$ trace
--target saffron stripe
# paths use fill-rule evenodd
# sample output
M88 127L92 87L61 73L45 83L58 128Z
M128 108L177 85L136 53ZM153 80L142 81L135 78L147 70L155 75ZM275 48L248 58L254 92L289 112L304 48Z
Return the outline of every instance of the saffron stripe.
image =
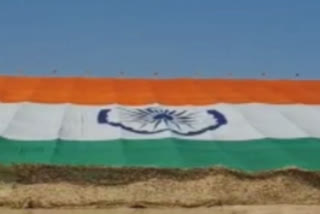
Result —
M254 102L276 104L290 104L294 103L309 104L320 104L320 81L264 80L244 80L190 79L165 79L161 80L149 79L123 79L101 78L55 78L33 77L10 77L2 76L0 79L0 102L22 102L24 101L46 103L70 103L95 105L98 104L111 104L116 103L126 105L141 105L155 103L170 105L204 105L218 103L243 103Z

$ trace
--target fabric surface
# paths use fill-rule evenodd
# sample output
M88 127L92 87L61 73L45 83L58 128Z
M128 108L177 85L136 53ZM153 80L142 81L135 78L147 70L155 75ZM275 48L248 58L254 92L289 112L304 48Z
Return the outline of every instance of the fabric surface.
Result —
M255 80L203 80L181 79L168 80L63 78L32 78L0 77L0 164L26 163L74 165L95 165L125 167L144 167L187 168L220 166L245 170L266 170L292 166L312 170L319 170L320 166L320 95L320 81L303 81L271 80L267 81Z
M0 77L0 100L3 102L20 102L25 101L47 103L59 103L96 104L108 104L141 105L155 103L170 105L210 105L216 103L251 103L249 102L288 104L296 103L311 104L320 104L320 81L316 80L312 81L268 80L243 80L191 79L166 79L162 80L148 79L122 79L100 78L55 78L33 77Z
M48 164L71 165L94 166L123 167L150 167L173 168L199 168L217 166L249 171L256 171L278 169L286 167L297 167L310 170L320 170L319 158L320 144L320 139L306 138L286 140L274 139L267 139L243 141L207 141L175 139L169 138L170 139L148 140L124 140L102 141L66 141L62 140L50 141L20 141L4 139L0 139L0 162L3 164Z
M14 103L6 104L0 103L0 133L2 137L15 140L54 140L58 139L67 140L100 140L104 141L122 139L149 139L176 138L189 140L224 141L233 140L237 141L269 138L280 139L309 138L320 138L320 105L304 105L300 104L292 105L250 104L219 104L204 106L168 106L155 104L141 106L105 105L88 106L72 104L59 104L23 103Z

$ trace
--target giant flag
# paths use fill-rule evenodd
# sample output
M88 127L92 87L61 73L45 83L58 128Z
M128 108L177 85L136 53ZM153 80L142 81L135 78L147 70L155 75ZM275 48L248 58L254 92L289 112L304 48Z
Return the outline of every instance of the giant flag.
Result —
M235 169L252 171L276 169L293 166L310 170L320 170L320 81L276 80L226 80L204 79L168 79L164 80L146 79L73 78L8 77L0 77L0 164L41 164L124 167L198 168L220 166Z

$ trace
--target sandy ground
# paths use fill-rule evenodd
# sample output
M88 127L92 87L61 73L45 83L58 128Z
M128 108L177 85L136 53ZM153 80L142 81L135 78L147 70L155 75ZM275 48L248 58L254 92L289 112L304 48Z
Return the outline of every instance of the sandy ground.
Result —
M261 173L251 174L223 169L187 170L132 169L77 168L20 166L15 168L7 168L0 170L0 206L11 208L117 208L121 207L134 208L183 208L210 207L226 205L269 205L280 204L303 205L320 205L320 174L316 172L310 172L292 169Z
M69 213L78 214L103 214L107 213L118 214L216 214L214 213L221 214L315 214L320 213L320 206L296 206L292 205L270 206L254 206L226 206L207 208L199 208L189 209L181 208L147 209L135 209L123 208L94 210L90 209L74 210L76 209L52 210L18 210L0 209L0 213L9 214L71 214Z

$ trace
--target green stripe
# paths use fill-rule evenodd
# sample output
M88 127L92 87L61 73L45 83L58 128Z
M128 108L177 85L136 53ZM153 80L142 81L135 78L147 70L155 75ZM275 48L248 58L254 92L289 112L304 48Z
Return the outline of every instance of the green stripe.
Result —
M196 141L172 139L148 140L126 140L104 141L22 141L3 139L0 139L0 163L5 164L24 164L31 163L36 164L73 165L86 165L124 167L151 167L180 168L191 168L221 166L236 169L251 171L276 169L293 166L310 170L320 170L320 139L308 138L284 140L266 139L246 141Z

